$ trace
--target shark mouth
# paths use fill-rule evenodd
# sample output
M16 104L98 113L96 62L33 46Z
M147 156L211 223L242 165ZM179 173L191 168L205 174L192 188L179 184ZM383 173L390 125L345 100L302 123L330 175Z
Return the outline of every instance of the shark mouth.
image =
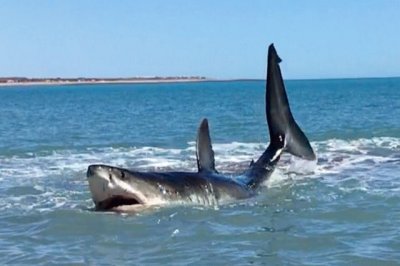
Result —
M96 204L96 210L111 210L117 208L121 206L134 205L139 205L143 204L138 199L133 197L119 196L114 196L112 197L107 199L99 202Z

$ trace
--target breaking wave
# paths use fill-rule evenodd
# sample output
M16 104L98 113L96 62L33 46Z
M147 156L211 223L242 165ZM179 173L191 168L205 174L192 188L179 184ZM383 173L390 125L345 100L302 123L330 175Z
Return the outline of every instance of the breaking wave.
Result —
M38 179L47 177L83 175L81 180L85 180L84 174L88 165L100 163L141 170L154 171L166 171L173 170L196 171L195 143L190 141L185 149L168 149L155 147L89 148L82 150L63 150L48 152L28 153L16 156L0 156L0 167L1 171L0 180L5 180L13 182L30 183L30 179ZM344 173L348 171L352 173L373 171L379 165L400 165L400 138L381 137L368 139L348 140L333 139L312 143L319 160L315 162L309 162L284 154L279 165L280 178L302 178L306 177L311 178L325 177L330 175ZM224 144L214 144L213 147L215 152L217 168L221 172L229 174L241 173L247 167L252 159L257 159L267 146L261 143L247 143L233 142Z

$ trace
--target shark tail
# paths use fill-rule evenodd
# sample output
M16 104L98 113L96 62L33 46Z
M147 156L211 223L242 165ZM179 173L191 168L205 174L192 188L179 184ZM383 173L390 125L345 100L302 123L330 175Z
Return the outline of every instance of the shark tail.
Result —
M279 64L281 61L275 49L273 44L270 44L268 51L268 64L266 90L266 115L269 129L270 139L270 150L285 151L295 156L308 160L315 160L316 156L307 138L294 119L291 112ZM280 156L280 153L275 155Z
M256 162L252 161L249 168L245 174L248 178L245 183L249 188L254 189L258 188L272 173L281 156L284 151L301 158L308 160L315 160L316 156L307 138L294 119L291 112L279 64L281 61L272 43L268 50L268 59L266 89L266 115L270 137L270 144Z

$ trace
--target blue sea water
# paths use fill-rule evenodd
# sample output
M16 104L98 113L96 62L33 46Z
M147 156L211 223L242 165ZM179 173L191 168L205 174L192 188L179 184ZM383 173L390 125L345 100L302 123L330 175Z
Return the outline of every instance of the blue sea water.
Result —
M264 81L252 81L148 84L3 87L0 92L0 256L4 264L50 265L55 264L93 265L122 264L203 264L332 265L400 265L400 78L382 79L348 79L287 81L286 85L293 114L311 141L318 156L318 162L306 162L288 155L283 156L276 171L256 198L214 208L185 206L154 209L132 215L94 212L85 174L88 164L102 163L143 170L196 170L194 141L198 124L203 116L209 119L218 170L230 174L241 173L252 159L256 159L268 145L268 132L265 119Z

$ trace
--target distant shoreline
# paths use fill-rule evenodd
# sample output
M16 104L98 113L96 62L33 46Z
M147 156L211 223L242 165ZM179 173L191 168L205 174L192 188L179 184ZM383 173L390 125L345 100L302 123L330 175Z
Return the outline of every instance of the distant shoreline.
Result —
M7 78L0 77L0 88L13 87L45 86L55 85L53 86L74 85L88 85L111 84L152 84L175 83L181 83L212 82L252 82L265 81L265 79L247 78L217 79L202 77L172 77L128 78L47 78L49 79L41 78ZM285 81L309 81L314 82L330 80L348 80L371 79L400 79L400 77L377 77L341 78L301 79L289 79Z
M150 78L114 78L110 79L104 78L70 78L66 79L62 78L33 79L27 78L0 78L0 87L32 86L41 85L85 85L108 84L141 84L164 83L194 82L212 81L213 80L203 77L152 77Z

